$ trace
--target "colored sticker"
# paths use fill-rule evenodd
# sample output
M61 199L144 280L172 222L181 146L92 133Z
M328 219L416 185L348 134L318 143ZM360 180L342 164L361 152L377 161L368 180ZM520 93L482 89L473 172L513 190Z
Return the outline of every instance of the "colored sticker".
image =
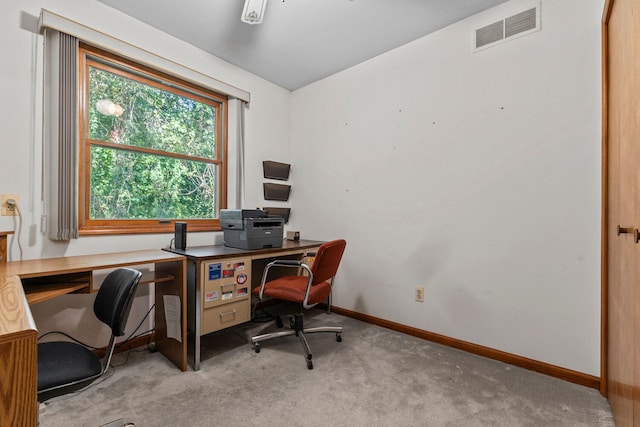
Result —
M243 273L242 273L238 275L236 280L238 284L244 284L247 280L247 275Z
M210 301L214 301L218 300L218 291L211 291L213 292L209 292L205 293L205 301L209 302Z
M209 264L209 280L216 280L221 278L221 263L216 263L218 264Z
M234 269L237 270L243 270L245 269L245 265L244 262L234 263Z
M234 270L232 269L227 269L223 270L223 278L227 278L235 276L234 275Z
M248 292L248 288L244 287L246 288L238 288L236 293L238 297L242 296L246 296Z

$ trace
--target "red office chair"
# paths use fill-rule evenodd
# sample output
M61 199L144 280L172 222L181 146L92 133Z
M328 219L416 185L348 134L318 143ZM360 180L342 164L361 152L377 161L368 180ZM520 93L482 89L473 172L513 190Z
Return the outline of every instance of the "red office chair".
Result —
M291 260L276 260L269 263L265 268L260 286L255 288L253 292L260 301L269 298L283 300L300 304L303 308L308 309L323 301L327 301L331 295L333 279L337 271L346 246L346 240L335 240L321 245L316 254L313 264L309 267L301 261ZM324 327L304 328L302 310L298 314L294 315L290 323L291 330L262 334L251 338L252 347L257 353L261 352L259 342L275 338L294 335L298 336L305 349L308 369L313 369L312 353L305 337L306 333L327 332L336 333L336 341L341 342L342 327L328 326ZM268 270L273 267L280 267L295 268L297 275L284 276L267 282ZM301 275L302 270L306 271L307 275Z

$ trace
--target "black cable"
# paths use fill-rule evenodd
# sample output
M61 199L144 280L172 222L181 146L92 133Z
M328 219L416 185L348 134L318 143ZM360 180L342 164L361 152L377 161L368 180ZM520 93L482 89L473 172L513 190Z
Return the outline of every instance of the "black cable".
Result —
M134 330L129 336L127 339L118 344L122 344L127 342L132 339L133 336L138 330L142 325L151 312L155 307L155 303L154 303L147 312L138 325Z
M155 332L155 328L153 328L146 331L142 332L135 336L134 336L131 338L132 340L142 336L148 335L149 334Z
M62 331L51 331L44 334L37 338L38 341L48 335L53 334L59 334L65 336L75 342L85 347L92 349L98 349L98 347L95 347L85 343Z
M50 331L43 334L37 338L38 341L50 334L58 334L62 335L83 346L93 350L99 349L100 348L85 343L66 333L61 331ZM156 329L152 329L136 336L133 336L138 330L142 325L151 312L155 307L154 303L142 319L138 325L130 335L124 340L117 345L121 345L129 341L134 338L141 336L148 332L152 332Z
M281 318L288 316L287 312L287 308L291 303L281 300L272 305L275 311L275 314L270 313L272 312L267 311L264 304L260 304L260 305L256 311L255 305L252 311L252 315L251 322L258 323L266 323L274 320L278 323L278 327L282 327L282 322ZM263 313L262 315L257 315L257 311L259 311ZM257 305L261 302L257 302L256 305Z
M264 304L259 301L256 301L251 311L251 322L260 323L265 323L274 320L276 317L276 315L269 313L265 308ZM258 316L256 308L264 314Z

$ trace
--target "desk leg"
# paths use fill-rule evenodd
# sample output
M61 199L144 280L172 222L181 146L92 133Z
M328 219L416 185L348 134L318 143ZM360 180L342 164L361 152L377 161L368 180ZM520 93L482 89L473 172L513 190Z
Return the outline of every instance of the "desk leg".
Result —
M156 331L155 340L157 349L180 369L185 372L187 368L187 356L186 313L187 309L186 298L186 286L185 261L171 262L157 263L155 266L156 272L165 275L171 274L176 277L171 281L163 282L155 284L155 309ZM180 341L167 337L167 321L164 310L164 295L177 295L180 299Z
M201 262L189 261L187 275L188 315L188 327L189 331L188 335L189 349L192 367L196 371L200 369L200 357L201 321L202 287L199 272Z
M198 279L197 284L195 291L195 308L194 312L195 316L195 322L194 345L194 370L200 370L201 350L201 327L202 317L201 319L202 302L201 285Z

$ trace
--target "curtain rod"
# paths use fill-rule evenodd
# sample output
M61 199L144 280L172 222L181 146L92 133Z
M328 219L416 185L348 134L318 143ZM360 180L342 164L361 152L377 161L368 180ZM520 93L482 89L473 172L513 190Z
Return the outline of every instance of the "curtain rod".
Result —
M202 85L217 92L239 99L247 103L250 103L250 93L234 86L226 83L193 69L122 40L118 39L98 30L92 28L45 9L41 9L39 24L39 30L42 34L43 28L48 28L74 36L81 40L117 54L122 55L151 67L199 85Z

